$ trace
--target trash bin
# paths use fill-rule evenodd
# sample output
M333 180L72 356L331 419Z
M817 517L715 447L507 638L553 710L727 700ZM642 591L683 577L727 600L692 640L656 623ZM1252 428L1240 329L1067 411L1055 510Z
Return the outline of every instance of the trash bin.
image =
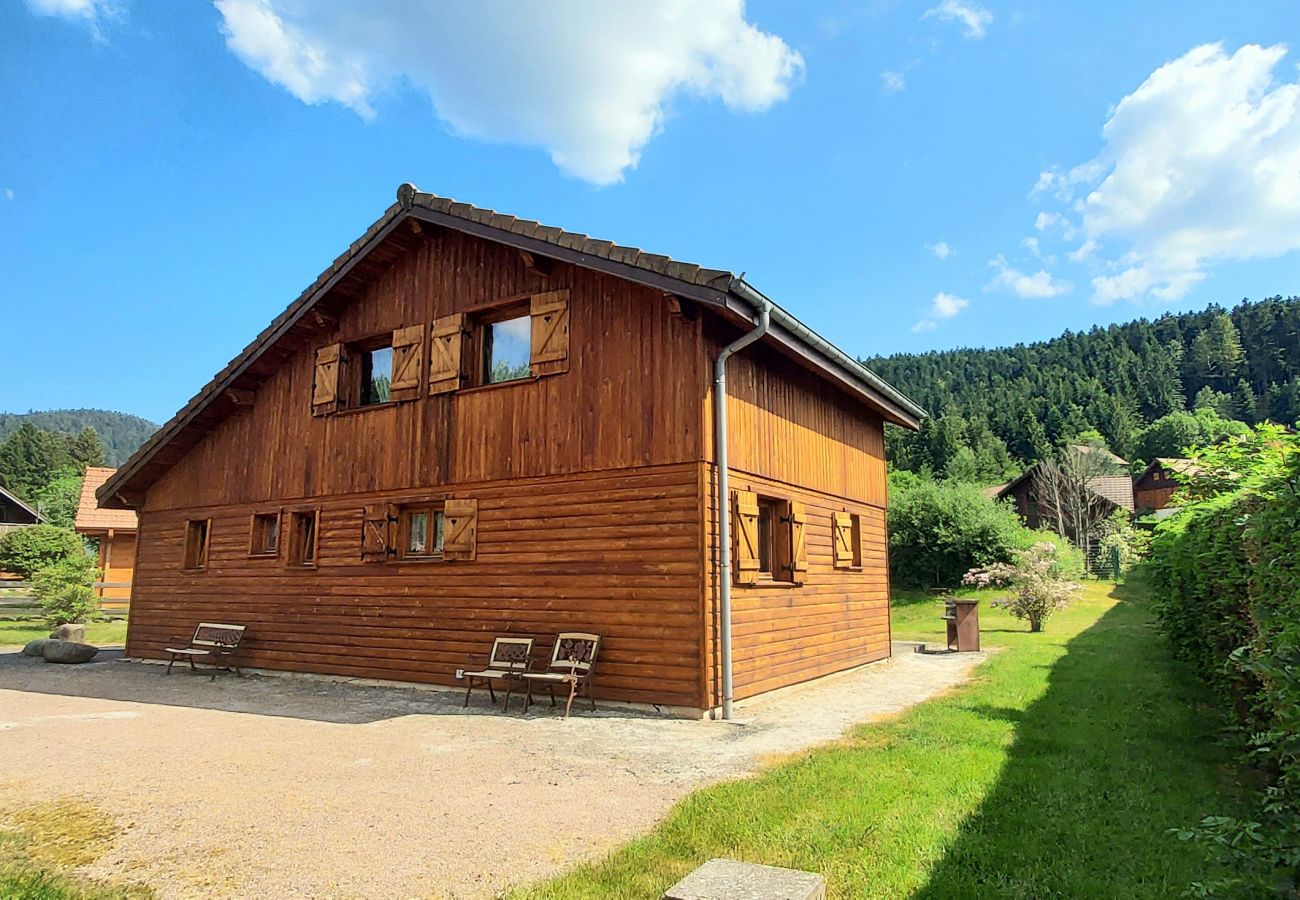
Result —
M947 599L944 617L947 628L947 646L949 651L966 652L976 652L980 650L978 601L971 599Z

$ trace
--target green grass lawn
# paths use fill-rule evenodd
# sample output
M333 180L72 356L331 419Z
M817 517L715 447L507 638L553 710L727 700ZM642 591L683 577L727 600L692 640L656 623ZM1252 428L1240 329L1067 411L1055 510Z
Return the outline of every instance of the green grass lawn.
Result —
M656 898L671 884L710 857L721 856L822 872L832 897L1020 897L1172 897L1207 873L1199 850L1166 833L1210 813L1232 811L1229 753L1214 742L1218 721L1199 705L1202 698L1168 658L1139 585L1090 584L1076 604L1049 621L1046 632L1036 635L1001 610L981 606L984 647L1002 647L966 685L945 697L920 705L891 722L859 727L843 740L776 765L760 776L699 791L677 805L660 827L607 857L551 882L515 892L516 898ZM911 594L894 604L894 637L941 642L940 600Z
M34 639L47 638L52 630L50 626L38 620L22 620L20 621L0 621L0 647L22 645ZM86 642L97 645L119 645L125 643L126 631L126 619L104 622L94 622L87 625L86 634Z

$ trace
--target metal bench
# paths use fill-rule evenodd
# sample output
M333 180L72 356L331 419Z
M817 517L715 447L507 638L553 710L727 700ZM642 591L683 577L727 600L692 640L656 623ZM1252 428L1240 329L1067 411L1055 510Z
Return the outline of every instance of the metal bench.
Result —
M246 629L244 625L213 623L199 623L186 646L163 648L171 656L165 674L169 674L175 662L181 659L188 659L191 670L197 671L195 664L196 659L213 665L212 681L220 670L233 670L238 677L241 673L235 657ZM224 660L228 665L217 665ZM184 638L174 638L178 643Z

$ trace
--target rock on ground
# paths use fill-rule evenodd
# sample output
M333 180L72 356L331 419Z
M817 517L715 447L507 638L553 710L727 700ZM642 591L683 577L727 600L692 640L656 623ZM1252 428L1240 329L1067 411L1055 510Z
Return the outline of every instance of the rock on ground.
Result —
M50 635L51 639L66 641L80 642L85 643L86 626L83 624L75 624L69 623L57 626Z
M36 639L31 641L26 644L22 651L24 656L42 658L44 648L47 644L51 643L52 639Z
M54 640L48 640L42 649L41 655L46 663L62 663L77 664L91 661L98 653L98 648L92 645L72 641Z

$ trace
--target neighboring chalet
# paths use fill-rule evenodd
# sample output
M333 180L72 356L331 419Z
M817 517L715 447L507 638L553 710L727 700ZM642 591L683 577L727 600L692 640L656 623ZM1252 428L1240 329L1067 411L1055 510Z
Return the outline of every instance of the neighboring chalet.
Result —
M1084 453L1101 453L1110 458L1119 474L1096 476L1089 481L1090 489L1114 508L1134 512L1134 496L1133 481L1127 473L1128 462L1108 451L1085 445L1076 445L1071 448ZM1036 463L1014 480L996 489L990 489L995 500L1010 498L1016 511L1029 528L1038 528L1042 526L1034 483L1034 477L1039 470Z
M1155 458L1134 482L1134 502L1137 512L1143 515L1171 508L1171 499L1173 494L1181 484L1174 476L1195 474L1197 467L1193 460L1182 458Z
M95 492L117 470L103 467L89 467L86 471L74 524L76 532L97 540L99 546L98 565L102 572L101 585L95 589L103 609L124 609L130 601L137 542L137 519L135 511L107 508L99 505Z
M44 522L42 515L4 487L0 487L0 537L12 531Z
M915 428L924 413L910 400L735 276L445 199L404 185L391 208L98 490L101 505L138 511L139 542L126 653L151 658L201 620L247 624L247 666L443 684L501 634L536 636L543 645L558 631L581 630L604 635L594 688L598 697L701 710L722 706L728 658L738 699L885 658L890 654L883 424ZM725 400L715 412L715 362L725 347L747 335L757 340L726 362ZM725 577L719 555L719 500L734 538L733 576ZM730 488L719 498L719 456L726 447ZM725 644L728 594L732 645Z

